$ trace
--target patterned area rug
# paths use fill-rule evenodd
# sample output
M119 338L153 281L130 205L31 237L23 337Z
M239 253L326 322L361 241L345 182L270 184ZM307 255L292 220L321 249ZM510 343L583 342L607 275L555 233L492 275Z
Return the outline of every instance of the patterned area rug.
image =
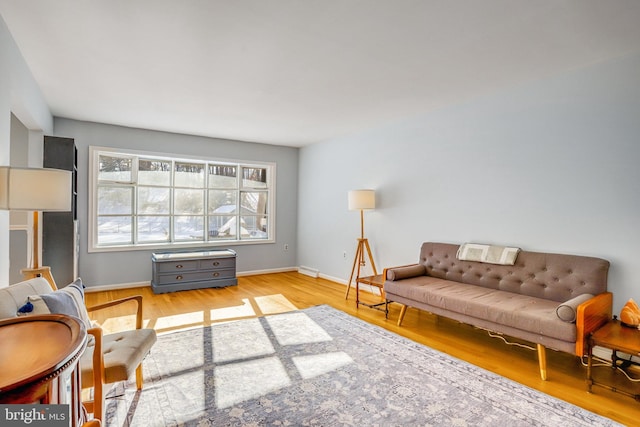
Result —
M619 425L612 421L449 356L353 317L325 305L288 313L218 324L209 327L173 333L161 336L144 363L145 386L142 392L136 392L134 383L127 384L122 396L107 399L106 426L460 426L606 426Z

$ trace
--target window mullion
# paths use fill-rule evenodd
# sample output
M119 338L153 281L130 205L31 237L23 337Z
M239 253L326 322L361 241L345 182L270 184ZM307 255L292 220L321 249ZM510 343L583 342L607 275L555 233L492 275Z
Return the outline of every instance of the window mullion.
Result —
M238 240L242 240L241 228L240 226L242 219L242 195L245 190L244 185L243 173L244 166L240 164L240 171L238 175L239 180L238 185L239 188L237 202L238 206L236 211L237 213L237 220L236 222L238 226L238 235L237 233Z
M208 161L205 165L205 179L203 191L204 191L203 221L204 237L204 241L207 242L209 241L209 196L209 181L210 177L209 172L209 164Z
M175 218L175 172L176 174L175 160L172 160L171 163L170 190L170 241L173 245L176 241L175 234L175 224L174 226Z

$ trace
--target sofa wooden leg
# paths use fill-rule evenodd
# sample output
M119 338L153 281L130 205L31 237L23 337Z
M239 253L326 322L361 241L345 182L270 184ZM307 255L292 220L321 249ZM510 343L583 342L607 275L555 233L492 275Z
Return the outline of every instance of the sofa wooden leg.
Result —
M397 323L397 326L401 326L401 324L406 313L407 307L408 309L407 305L402 305L401 309Z
M540 370L541 379L545 381L547 380L547 373L546 354L546 350L544 346L540 344L537 344L538 358Z

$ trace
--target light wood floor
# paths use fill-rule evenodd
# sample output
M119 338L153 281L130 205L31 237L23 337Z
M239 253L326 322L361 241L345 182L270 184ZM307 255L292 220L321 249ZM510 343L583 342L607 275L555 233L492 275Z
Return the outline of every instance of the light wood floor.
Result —
M88 292L85 298L88 306L135 294L143 294L145 326L155 328L159 334L231 320L265 315L305 308L320 304L326 304L411 339L526 385L627 425L640 425L640 403L633 398L595 386L592 395L586 391L585 370L576 356L548 350L548 381L540 381L536 355L534 351L507 345L497 339L488 337L486 332L415 309L408 309L402 328L395 326L400 308L397 304L390 304L389 319L385 319L384 313L367 307L355 308L354 289L346 301L344 285L291 272L243 277L239 278L238 286L225 288L185 291L156 295L147 287L112 291ZM101 322L106 331L134 327L134 318L124 309L97 312L94 319ZM379 298L361 291L361 299L370 302L377 302ZM610 375L611 368L598 368L602 375ZM633 393L640 393L640 382L632 385ZM629 385L626 380L615 383L621 387Z

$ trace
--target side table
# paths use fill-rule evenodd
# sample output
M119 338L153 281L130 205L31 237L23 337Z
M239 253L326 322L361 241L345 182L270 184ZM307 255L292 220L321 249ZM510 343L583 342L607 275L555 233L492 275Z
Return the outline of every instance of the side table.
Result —
M362 305L379 310L385 312L385 318L388 317L388 302L385 297L384 290L384 280L382 274L378 274L372 276L356 277L356 307ZM379 289L381 297L384 301L374 304L370 304L360 301L359 296L359 292L360 284L363 284L376 287Z
M640 394L631 393L608 384L600 383L596 383L593 378L592 366L593 352L593 347L598 346L612 350L612 359L611 361L613 369L621 369L618 364L618 361L623 359L618 358L617 353L618 351L635 356L640 356L640 330L621 325L620 321L615 319L608 322L591 334L588 341L587 385L588 392L592 392L592 387L594 384L632 397L640 401Z
M85 419L81 401L81 390L79 360L87 345L87 335L85 326L78 320L68 316L55 314L12 318L0 321L0 404L70 404L71 426L81 426Z

